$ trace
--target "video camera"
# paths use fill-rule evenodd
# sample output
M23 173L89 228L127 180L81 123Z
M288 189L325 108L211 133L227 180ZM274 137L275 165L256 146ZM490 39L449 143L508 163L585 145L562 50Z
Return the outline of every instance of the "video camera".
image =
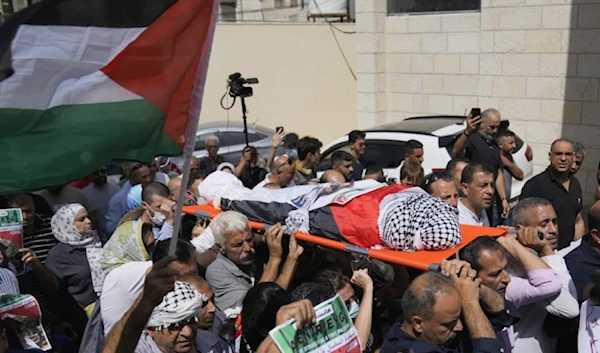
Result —
M242 77L240 73L235 73L230 75L228 79L229 93L230 97L238 97L242 98L251 97L253 94L253 88L244 86L244 85L249 84L258 84L259 82L257 78L252 78L246 79Z

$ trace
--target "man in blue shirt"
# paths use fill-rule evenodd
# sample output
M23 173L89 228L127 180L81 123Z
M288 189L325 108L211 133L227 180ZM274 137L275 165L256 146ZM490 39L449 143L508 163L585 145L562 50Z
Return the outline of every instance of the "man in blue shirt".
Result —
M502 346L481 307L479 300L479 286L482 279L476 278L477 272L464 262L453 263L449 271L449 278L438 272L428 272L418 277L413 281L404 294L402 300L403 321L398 321L389 332L381 349L381 353L393 353L407 351L415 353L462 353L464 349L459 345L461 336L466 335L461 317L463 317L471 340L473 353L502 353Z
M153 181L148 167L141 163L135 163L132 168L129 174L129 180L122 186L121 190L112 197L108 205L108 210L106 216L106 228L107 234L106 233L107 240L112 235L121 219L129 210L127 199L128 193L133 186L140 184L146 186Z

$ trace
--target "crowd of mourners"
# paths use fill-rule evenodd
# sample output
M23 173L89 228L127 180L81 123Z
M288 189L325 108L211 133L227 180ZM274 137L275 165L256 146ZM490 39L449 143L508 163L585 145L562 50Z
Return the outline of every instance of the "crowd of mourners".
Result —
M42 321L55 352L187 353L280 352L268 332L293 318L300 329L315 322L314 306L339 294L355 327L362 352L447 352L515 353L596 352L595 321L588 320L594 307L600 305L600 200L587 211L587 226L582 211L582 190L576 175L586 155L582 145L562 138L551 143L548 168L525 183L518 201L512 197L512 180L524 180L523 170L512 160L516 147L515 134L501 127L500 112L490 108L477 117L468 116L465 130L455 140L451 159L444 171L423 175L424 147L418 140L406 141L399 181L388 178L381 166L365 162L366 132L355 130L348 134L348 147L332 154L327 170L317 175L322 144L318 139L277 131L269 155L263 161L254 147L246 147L237 166L219 154L218 137L206 138L207 157L192 159L188 183L183 185L180 169L167 158L156 158L152 163L130 162L115 163L62 187L0 197L0 208L21 208L23 219L23 249L0 242L0 294L26 294L35 297L42 310ZM186 205L206 204L198 189L205 178L216 170L236 175L246 188L282 189L299 185L348 182L369 179L382 183L399 183L419 188L452 206L460 224L504 228L508 234L498 237L480 236L439 265L439 271L425 272L303 242L279 223L260 231L252 229L246 215L228 210L209 220L188 215L176 220L177 198L184 187ZM24 351L15 328L0 321L0 353ZM182 222L174 256L168 256L175 223ZM108 171L118 168L123 177L115 184ZM276 150L283 144L287 153L276 157ZM14 257L22 261L23 271L15 267Z

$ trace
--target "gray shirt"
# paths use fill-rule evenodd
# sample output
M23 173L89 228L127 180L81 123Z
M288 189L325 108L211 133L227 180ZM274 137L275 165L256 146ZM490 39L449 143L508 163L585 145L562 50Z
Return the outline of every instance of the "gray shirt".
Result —
M91 272L85 249L78 249L63 243L57 243L50 251L46 260L46 267L52 271L58 278L66 284L69 292L82 309L90 304L95 302L98 298L96 294L92 283Z
M228 309L234 309L242 306L243 301L247 292L253 287L256 282L256 266L252 263L250 273L253 275L249 275L239 269L237 265L221 254L219 253L214 261L208 267L206 273L206 279L210 285L215 297L215 303L219 310L224 311Z
M199 353L231 353L232 349L227 342L216 334L210 331L198 330L196 337L196 348Z

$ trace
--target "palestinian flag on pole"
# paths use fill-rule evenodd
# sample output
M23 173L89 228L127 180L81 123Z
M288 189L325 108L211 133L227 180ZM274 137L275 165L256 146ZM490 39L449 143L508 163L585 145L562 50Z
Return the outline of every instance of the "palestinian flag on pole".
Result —
M61 185L82 177L115 159L149 161L156 155L177 155L193 149L217 13L217 0L45 0L15 14L0 27L0 142L0 195Z

